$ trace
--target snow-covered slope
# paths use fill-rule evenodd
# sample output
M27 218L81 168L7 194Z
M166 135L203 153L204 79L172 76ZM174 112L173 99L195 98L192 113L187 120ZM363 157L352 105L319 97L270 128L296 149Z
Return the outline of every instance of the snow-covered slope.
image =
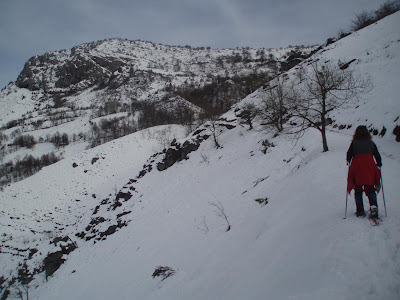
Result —
M161 150L175 138L179 139L185 136L186 128L176 125L169 125L150 128L127 136L89 150L84 151L76 155L44 168L36 174L22 181L14 183L8 186L1 192L0 211L1 234L0 241L1 246L0 257L1 277L7 278L16 277L24 262L28 262L29 270L40 269L47 254L60 250L59 245L52 243L55 238L68 236L72 238L90 222L91 211L99 203L99 199L103 199L108 195L115 196L118 191L130 178L134 178L150 155Z
M287 134L276 135L274 130L261 125L262 120L255 120L252 131L238 115L246 103L260 103L261 93L256 91L234 107L217 122L203 125L185 139L173 142L169 150L151 156L139 174L137 163L131 170L124 166L105 168L108 157L116 150L106 145L67 162L62 170L55 165L53 170L68 172L66 178L71 180L92 172L90 189L83 183L71 187L71 182L59 182L56 189L50 189L44 185L43 171L4 190L0 204L2 226L10 224L8 235L0 237L15 248L32 246L38 249L27 262L30 273L48 253L61 246L50 237L30 241L30 233L22 228L31 223L30 218L16 215L30 210L33 199L18 193L28 181L45 194L65 190L64 205L73 206L81 217L68 228L58 231L56 236L67 237L77 248L62 257L66 260L45 282L43 272L28 284L30 299L237 299L400 299L400 202L396 200L400 165L400 146L392 132L399 125L400 103L395 96L400 93L398 68L400 64L400 13L397 13L343 39L317 54L313 59L347 62L356 59L351 65L354 70L371 77L372 90L348 107L337 110L330 117L334 120L327 133L330 151L323 153L319 132L311 128L296 142ZM374 228L368 220L354 217L353 196L349 196L348 218L344 220L347 167L344 158L354 130L359 123L380 131L384 125L387 133L373 137L383 157L383 181L388 217L384 213L382 193L378 197L382 224ZM140 152L138 147L147 143L136 134L117 144L122 157L131 151L139 151L140 164L155 151ZM24 263L24 258L0 252L4 277L15 276L15 265ZM38 192L36 201L49 204L48 208L39 206L34 213L41 216L49 215L58 197L42 199ZM176 271L169 278L152 277L160 266ZM73 221L64 211L57 214L57 221L65 227ZM216 124L218 142L222 147L216 149L212 134ZM86 194L85 202L76 202L77 193ZM93 170L101 163L104 176ZM115 183L107 183L111 173L115 176ZM54 222L42 220L39 224L50 226ZM50 171L49 176L63 177ZM121 148L128 142L132 148ZM106 235L112 228L115 233ZM93 157L100 158L92 164Z
M399 294L399 222L397 216L400 212L400 208L396 200L396 182L399 175L400 162L384 157L385 194L389 211L381 227L372 227L367 219L357 219L350 213L349 219L344 220L346 166L344 156L350 137L334 133L328 135L333 145L329 153L321 154L318 133L310 132L294 149L292 142L282 138L272 140L278 145L265 155L259 149L259 142L267 136L261 132L248 133L246 128L238 127L220 137L224 148L216 151L211 141L206 142L186 161L161 173L151 172L135 185L139 194L127 205L132 211L130 225L106 240L95 245L83 243L69 258L68 262L41 288L32 292L34 299L106 299L113 297L120 299L138 298L143 299L259 299L267 296L272 299L397 299ZM175 275L163 281L151 277L157 266L167 266L177 271ZM231 230L226 233L227 225L224 219L216 215L215 209L210 203L221 203L231 225ZM379 147L392 154L398 153L397 145L382 143ZM255 199L268 199L268 204L261 206ZM349 212L355 211L350 199ZM381 195L379 202L383 214Z

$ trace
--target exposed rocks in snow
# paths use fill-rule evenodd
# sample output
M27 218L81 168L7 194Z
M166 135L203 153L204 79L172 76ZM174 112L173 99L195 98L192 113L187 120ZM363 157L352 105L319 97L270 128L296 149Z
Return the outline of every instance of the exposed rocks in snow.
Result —
M43 261L46 278L46 279L50 276L54 274L54 272L56 272L65 261L62 251L57 251L59 252L50 253Z
M199 146L202 140L204 140L204 136L202 139L198 139L194 141L186 141L182 144L179 144L175 143L173 148L169 148L165 151L165 155L163 161L157 164L157 168L159 171L163 171L167 169L173 165L177 162L181 161L188 158L188 154L198 149Z

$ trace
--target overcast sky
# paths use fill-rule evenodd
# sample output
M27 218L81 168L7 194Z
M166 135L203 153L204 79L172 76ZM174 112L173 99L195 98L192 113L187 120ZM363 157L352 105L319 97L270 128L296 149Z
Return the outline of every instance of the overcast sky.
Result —
M328 37L335 37L340 29L347 30L357 12L375 10L386 0L230 0L0 0L0 90L10 81L15 81L29 57L51 51L71 48L79 44L109 38L118 37L133 40L138 39L171 45L209 46L213 48L259 47L272 48L285 47L289 45L308 45L324 43Z

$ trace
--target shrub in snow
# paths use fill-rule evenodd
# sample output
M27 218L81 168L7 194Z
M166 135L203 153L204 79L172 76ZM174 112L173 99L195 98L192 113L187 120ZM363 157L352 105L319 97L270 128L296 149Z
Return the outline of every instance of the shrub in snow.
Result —
M274 147L275 147L275 144L271 142L270 142L266 139L267 140L263 140L262 143L262 147L261 149L262 153L266 154L267 153L269 148Z
M153 278L158 277L162 277L162 281L168 278L169 277L173 276L176 272L177 271L167 266L163 267L162 266L158 266L155 270L152 275Z
M362 11L361 13L357 14L355 20L352 21L352 30L356 31L368 26L374 23L375 20L373 14L367 11Z
M374 23L400 10L400 1L396 0L392 1L387 1L380 6L378 10L369 12L365 10L358 14L357 13L354 21L353 19L351 28L353 31L357 31Z
M54 146L58 148L63 147L69 145L69 139L68 134L65 133L61 134L58 132L57 132L50 138L50 142L53 143Z
M14 139L14 145L21 147L25 147L31 149L35 146L36 142L35 138L31 135L20 135Z
M217 202L209 202L209 205L213 207L216 215L221 218L225 221L227 225L227 229L226 230L227 232L230 231L231 227L229 220L225 212L225 210L221 202L219 201Z

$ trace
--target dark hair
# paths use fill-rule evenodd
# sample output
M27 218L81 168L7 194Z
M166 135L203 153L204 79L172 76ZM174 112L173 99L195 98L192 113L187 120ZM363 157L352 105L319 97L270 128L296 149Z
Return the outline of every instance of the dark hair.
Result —
M362 125L357 127L355 132L353 136L353 140L371 140L372 138L369 131L368 130L366 126L365 126Z

